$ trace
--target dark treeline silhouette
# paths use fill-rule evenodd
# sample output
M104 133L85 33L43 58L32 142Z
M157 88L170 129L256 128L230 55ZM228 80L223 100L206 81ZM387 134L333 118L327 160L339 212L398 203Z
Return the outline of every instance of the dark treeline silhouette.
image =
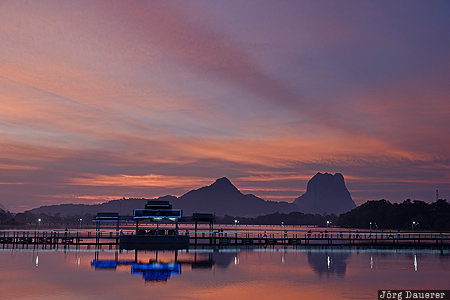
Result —
M252 218L246 218L230 216L227 215L223 217L216 217L217 223L226 224L234 224L237 219L241 225L279 225L283 223L285 225L307 225L326 226L328 220L330 226L334 225L337 220L337 216L333 214L324 216L317 214L306 214L299 212L292 212L287 214L279 213L275 213L256 217Z
M250 217L229 216L227 215L223 217L216 217L216 222L223 224L234 224L235 220L239 220L239 224L244 225L281 225L282 223L285 225L307 225L326 226L328 220L330 226L336 224L337 216L333 214L325 216L317 214L305 214L298 212L293 212L288 214L283 214L277 213L260 216L252 218ZM75 227L79 226L79 219L82 219L82 226L93 225L92 220L94 216L89 214L76 216L68 216L40 214L35 214L28 212L15 214L0 211L0 225L37 225L38 219L41 219L40 226L45 227L60 226L62 225L66 227Z
M17 225L22 224L16 220L15 215L7 211L0 209L0 225Z
M89 214L74 216L62 216L58 214L54 215L42 214L35 214L28 212L14 214L0 209L0 225L17 226L33 226L38 225L38 219L40 219L39 225L42 227L62 226L69 227L78 227L80 224L80 219L82 219L82 225L92 225L93 216Z
M326 226L329 220L328 225L352 228L371 229L427 230L450 231L450 205L447 201L442 199L430 204L420 201L408 199L401 203L391 203L384 199L376 201L369 201L346 213L342 214L338 217L333 214L324 216L317 214L305 214L300 212L282 213L275 213L254 217L243 217L226 215L222 217L216 217L216 222L224 224L234 224L237 219L240 225L291 225L307 225ZM94 216L89 214L70 216L43 214L35 214L28 212L14 214L0 209L0 225L4 227L7 226L34 226L38 225L38 219L41 219L40 226L45 227L70 227L75 228L79 226L79 220L82 219L82 226L93 225L92 220Z
M369 201L350 211L340 215L337 221L338 226L353 228L376 229L374 228L383 229L416 230L431 230L450 231L450 204L445 200L441 199L433 203L429 204L425 202L416 200L412 201L408 199L401 203L392 203L383 199L376 201Z

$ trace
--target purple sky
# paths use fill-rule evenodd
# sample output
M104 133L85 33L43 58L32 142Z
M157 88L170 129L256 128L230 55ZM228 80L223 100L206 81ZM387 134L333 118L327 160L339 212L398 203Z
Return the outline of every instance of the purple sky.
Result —
M385 198L396 203L408 198L434 201L436 187L443 198L450 198L450 3L445 1L118 1L0 1L0 202L13 212L44 205L62 203L96 203L121 197L151 197L168 194L180 195L191 189L209 184L217 177L227 176L242 191L270 200L292 201L304 192L307 180L317 172L341 172L355 201L359 204L368 200Z

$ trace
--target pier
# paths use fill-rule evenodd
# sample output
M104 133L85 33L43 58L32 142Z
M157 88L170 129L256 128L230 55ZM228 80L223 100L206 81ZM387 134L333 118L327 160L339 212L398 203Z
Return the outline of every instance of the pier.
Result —
M186 229L179 228L179 235L189 236L189 246L230 246L253 245L259 246L272 245L314 246L314 245L382 246L442 246L446 247L450 246L450 233L422 232L393 232L344 230L340 231L336 230L332 231L316 230L301 231L297 230L271 231L256 230L250 231L244 230L220 229L215 231L208 229L193 230L193 226ZM99 246L116 245L120 243L121 236L135 234L135 230L23 230L1 230L0 235L0 247L35 245L44 245L50 247L57 247L67 245L95 245ZM173 229L162 229L156 230L152 229L139 231L140 235L164 236L173 234Z

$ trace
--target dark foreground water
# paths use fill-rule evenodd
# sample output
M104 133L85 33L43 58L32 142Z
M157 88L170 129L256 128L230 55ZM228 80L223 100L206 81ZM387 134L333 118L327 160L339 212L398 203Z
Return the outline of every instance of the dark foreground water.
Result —
M129 251L74 249L0 249L0 299L209 299L254 300L259 299L376 299L377 289L450 289L450 250L413 249L405 250L334 248L250 248L246 249L194 249L175 252L171 251Z

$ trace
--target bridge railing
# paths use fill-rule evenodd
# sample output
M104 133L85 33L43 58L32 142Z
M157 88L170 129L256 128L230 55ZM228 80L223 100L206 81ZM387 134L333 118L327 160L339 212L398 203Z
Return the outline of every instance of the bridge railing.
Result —
M444 232L421 232L371 231L347 230L337 231L334 227L334 231L316 230L307 231L303 230L242 230L229 228L212 230L204 229L199 229L196 231L191 228L186 228L180 227L178 233L181 235L189 235L190 237L205 238L242 238L261 239L265 238L282 239L328 239L339 240L343 239L362 240L384 240L388 239L405 240L450 240L450 233ZM76 230L51 229L39 230L0 230L0 237L63 237L92 238L96 237L105 238L116 238L122 234L135 234L135 230L130 228L123 230ZM145 234L150 231L148 229Z

